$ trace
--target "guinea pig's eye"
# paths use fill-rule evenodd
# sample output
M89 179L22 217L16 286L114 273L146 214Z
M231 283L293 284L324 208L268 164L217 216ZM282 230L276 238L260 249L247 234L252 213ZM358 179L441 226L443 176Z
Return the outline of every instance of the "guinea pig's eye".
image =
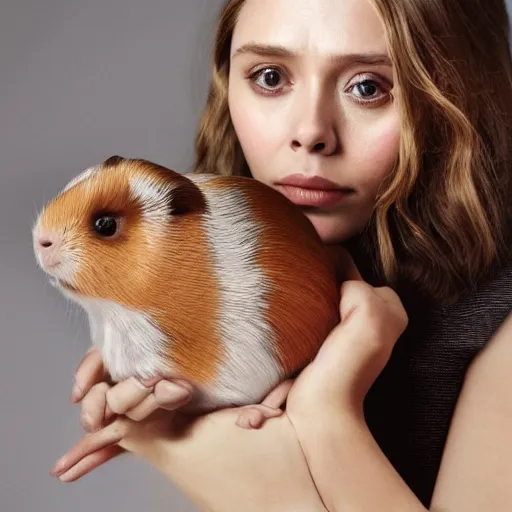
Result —
M98 234L102 236L109 237L113 236L117 232L118 226L117 221L115 217L107 215L96 218L94 225L94 229Z

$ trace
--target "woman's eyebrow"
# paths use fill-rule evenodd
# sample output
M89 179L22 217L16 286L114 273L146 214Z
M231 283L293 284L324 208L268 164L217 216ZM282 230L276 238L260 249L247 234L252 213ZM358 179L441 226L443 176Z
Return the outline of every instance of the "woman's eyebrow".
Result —
M239 55L250 53L265 57L274 57L291 58L296 57L299 55L286 47L276 45L260 44L250 42L239 47L233 54L233 58ZM386 53L372 52L367 52L363 53L352 53L336 55L331 55L328 57L330 61L344 63L380 64L392 65L390 58Z

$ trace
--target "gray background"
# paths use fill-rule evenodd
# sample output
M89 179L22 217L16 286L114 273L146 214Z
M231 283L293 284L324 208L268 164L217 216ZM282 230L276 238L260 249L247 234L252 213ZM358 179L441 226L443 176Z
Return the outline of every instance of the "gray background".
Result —
M48 475L54 461L82 436L78 407L68 404L75 367L90 344L85 315L76 307L72 307L51 287L36 266L31 247L31 228L39 207L80 170L113 154L146 158L181 171L192 165L194 132L206 95L209 76L209 54L214 35L215 19L223 0L90 0L86 1L52 0L11 0L0 3L0 322L2 337L0 344L0 512L67 512L115 511L188 512L196 509L162 476L149 465L129 456L113 460L73 484L63 484Z
M53 290L35 264L31 242L31 226L40 207L72 177L85 168L114 154L146 158L183 172L192 164L195 127L205 100L209 75L209 57L216 15L223 0L93 0L77 2L66 0L4 0L0 8L0 322L2 337L0 345L0 511L5 512L75 512L107 511L140 512L144 507L153 512L187 512L195 510L186 499L152 467L132 457L112 460L74 484L62 484L48 475L53 462L82 436L77 407L68 405L74 369L89 345L89 334L85 316Z

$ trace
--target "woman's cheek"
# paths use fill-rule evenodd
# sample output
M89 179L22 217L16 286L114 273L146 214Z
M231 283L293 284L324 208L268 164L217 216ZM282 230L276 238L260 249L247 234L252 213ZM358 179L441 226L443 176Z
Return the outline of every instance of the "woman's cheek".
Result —
M283 124L280 120L280 114L284 108L273 98L260 98L252 91L236 89L237 86L233 86L230 103L230 113L233 125L246 159L254 174L264 172L268 169L278 152L280 144L283 138Z
M269 163L269 159L275 152L277 148L277 142L280 138L278 128L270 117L262 116L260 112L256 111L247 104L247 108L239 112L237 118L235 126L235 130L244 151L245 155L249 162L252 162L259 167L263 161Z
M355 167L362 169L366 169L366 172L360 174L362 184L366 181L371 188L375 188L380 182L393 168L396 162L399 150L400 142L400 136L399 123L396 115L390 115L366 127L365 134L352 141L354 150L361 160L360 165Z

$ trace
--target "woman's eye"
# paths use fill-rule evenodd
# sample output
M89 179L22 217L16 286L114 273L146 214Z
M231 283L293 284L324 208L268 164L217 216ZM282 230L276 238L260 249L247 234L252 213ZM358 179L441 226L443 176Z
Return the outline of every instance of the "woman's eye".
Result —
M366 78L361 80L350 86L348 92L352 94L358 103L362 103L371 104L375 102L381 102L387 98L389 94L385 87L375 80Z
M266 86L271 88L276 87L278 84L279 86L280 78L279 72L273 69L268 69L263 72L260 76L261 80L263 86Z
M361 97L372 97L378 90L378 85L376 85L373 81L369 80L365 80L361 82L357 84L356 83L355 89Z
M278 69L274 68L265 68L257 71L251 74L249 78L259 87L257 88L263 89L267 93L274 93L279 90L282 86L283 78L281 73Z

